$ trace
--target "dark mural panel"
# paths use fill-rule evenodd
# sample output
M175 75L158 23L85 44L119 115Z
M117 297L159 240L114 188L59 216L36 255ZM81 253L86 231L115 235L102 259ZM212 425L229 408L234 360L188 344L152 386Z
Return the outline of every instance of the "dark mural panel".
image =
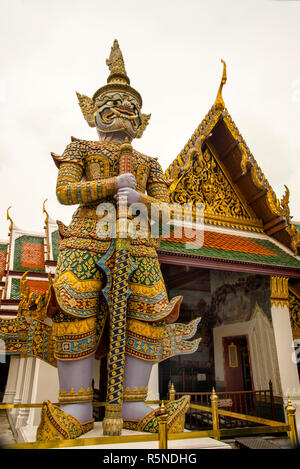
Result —
M160 391L162 398L166 398L169 386L172 380L178 392L209 392L215 384L214 365L213 328L220 325L247 321L251 319L256 303L261 307L267 316L271 319L270 306L270 296L269 277L257 275L204 269L200 269L193 267L162 264L162 271L170 298L179 295L184 297L178 322L186 323L195 318L201 316L201 321L199 325L196 337L202 337L197 353L178 356L160 364Z

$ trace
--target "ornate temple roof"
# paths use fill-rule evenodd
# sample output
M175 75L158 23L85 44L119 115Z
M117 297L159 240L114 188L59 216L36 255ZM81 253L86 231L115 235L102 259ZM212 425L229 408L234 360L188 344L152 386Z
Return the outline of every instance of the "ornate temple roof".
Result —
M279 241L298 255L300 246L300 224L294 225L291 221L289 205L289 191L287 187L284 196L279 200L255 159L224 104L222 96L222 89L226 81L226 66L223 61L224 66L222 79L215 102L182 150L166 171L166 176L172 181L170 187L172 201L180 203L188 202L205 204L205 224L223 226L257 232L262 232Z
M172 256L180 256L182 259L182 263L186 262L187 264L192 262L195 266L228 270L246 271L256 273L274 275L275 273L292 277L300 278L300 261L286 247L281 247L279 243L263 234L259 235L250 233L246 236L240 230L235 234L225 232L218 229L214 229L210 231L207 225L202 237L195 231L194 236L181 234L177 237L176 232L172 232L169 237L161 239L159 253L161 262L165 262L169 254L169 261ZM188 246L193 242L193 247ZM186 258L185 262L182 258Z

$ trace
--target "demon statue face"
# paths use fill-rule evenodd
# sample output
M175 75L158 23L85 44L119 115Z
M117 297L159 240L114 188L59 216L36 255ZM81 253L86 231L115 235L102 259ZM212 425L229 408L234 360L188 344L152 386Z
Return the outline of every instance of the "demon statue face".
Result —
M142 100L141 96L130 84L130 80L126 72L123 57L117 41L115 39L109 58L106 62L110 70L110 74L107 80L107 84L97 90L92 99L84 95L77 93L78 101L85 119L91 127L96 127L99 135L100 140L109 139L119 139L121 142L126 137L131 141L135 138L141 137L149 121L151 115L141 114Z
M95 104L94 120L100 139L104 139L106 135L114 133L119 134L121 133L126 135L130 141L137 137L138 130L141 128L142 122L140 107L137 99L132 96L128 93L118 92L110 92L96 98Z

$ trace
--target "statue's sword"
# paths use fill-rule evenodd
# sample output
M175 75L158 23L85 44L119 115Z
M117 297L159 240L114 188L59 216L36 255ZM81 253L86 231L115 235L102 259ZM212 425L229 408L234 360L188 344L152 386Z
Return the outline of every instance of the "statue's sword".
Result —
M130 240L128 236L127 204L126 201L117 205L117 211L115 237L114 265L112 275L112 282L110 299L109 303L110 333L110 341L107 368L107 389L105 415L103 423L103 435L121 435L123 423L122 416L123 388L123 382L125 355L126 329L126 319L127 301L130 291L128 285L129 276L134 271L136 267L130 254ZM126 142L120 147L119 168L119 174L133 173L133 150L130 142Z

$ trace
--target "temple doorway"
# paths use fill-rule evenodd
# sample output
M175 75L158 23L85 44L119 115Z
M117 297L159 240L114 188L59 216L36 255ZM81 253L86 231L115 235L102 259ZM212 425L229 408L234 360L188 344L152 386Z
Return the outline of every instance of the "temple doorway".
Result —
M225 391L249 391L253 389L252 382L252 376L249 351L247 335L237 337L223 337L223 353L224 361L225 383Z

